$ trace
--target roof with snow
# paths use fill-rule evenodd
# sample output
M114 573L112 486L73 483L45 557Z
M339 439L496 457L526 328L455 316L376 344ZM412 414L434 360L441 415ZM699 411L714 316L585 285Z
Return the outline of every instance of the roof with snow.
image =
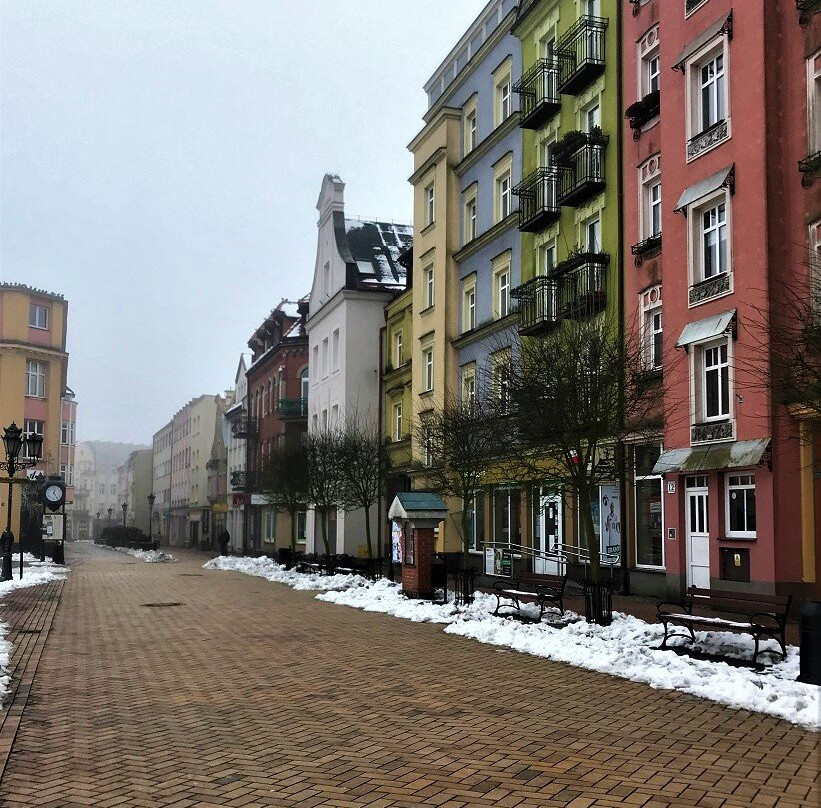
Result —
M412 227L408 225L346 218L342 212L336 211L334 215L334 228L337 248L346 265L346 288L392 290L405 288L408 272L399 262L400 255L412 245Z

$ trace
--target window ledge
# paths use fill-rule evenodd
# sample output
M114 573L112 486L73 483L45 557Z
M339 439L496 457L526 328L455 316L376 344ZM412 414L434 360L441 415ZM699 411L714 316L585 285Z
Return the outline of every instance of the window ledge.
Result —
M734 536L726 535L718 537L718 541L739 542L753 542L757 541L757 536Z
M428 314L435 309L435 304L428 306L419 311L419 316L423 316Z
M433 389L428 389L430 390L424 390L419 393L419 397L422 398L432 397L434 391Z
M688 306L692 308L705 302L724 296L731 294L733 290L732 277L732 271L725 272L694 284L690 286L688 294Z
M428 224L420 231L420 235L425 235L435 227L436 221L434 220Z

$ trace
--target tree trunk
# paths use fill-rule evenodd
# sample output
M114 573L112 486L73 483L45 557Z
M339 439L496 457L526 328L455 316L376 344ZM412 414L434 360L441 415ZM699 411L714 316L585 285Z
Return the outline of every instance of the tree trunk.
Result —
M588 551L590 564L590 578L595 582L600 581L600 557L599 548L596 538L591 504L590 499L590 491L589 486L585 485L579 492L579 497L580 515L582 523L584 540Z
M290 545L292 553L296 551L296 543L297 521L296 516L297 510L292 508L289 512L291 520L291 532Z
M467 570L469 561L469 542L468 529L467 508L463 507L461 519L462 535L462 554L463 556L462 561L464 569Z
M371 561L373 558L373 552L371 535L370 514L370 507L364 507L365 515L365 522L366 538L368 553L368 557Z
M328 536L327 523L328 517L327 510L323 509L321 513L322 537L326 555L330 557L330 549L328 540Z

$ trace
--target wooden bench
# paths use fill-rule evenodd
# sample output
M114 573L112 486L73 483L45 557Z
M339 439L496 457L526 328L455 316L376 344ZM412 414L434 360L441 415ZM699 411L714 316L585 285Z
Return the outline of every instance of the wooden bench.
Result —
M694 627L717 631L727 631L751 634L755 641L754 664L761 653L780 654L772 649L759 649L760 639L771 638L777 640L781 646L780 656L786 658L785 632L787 619L793 596L783 596L698 588L692 585L687 590L682 604L662 602L657 607L659 619L664 625L664 638L661 648L665 648L669 637L680 636L695 643ZM694 607L732 614L743 615L744 619L739 621L693 613ZM669 633L670 625L686 628L689 634Z
M508 608L521 613L521 603L534 603L540 606L539 621L549 605L554 604L558 605L560 612L564 614L563 600L565 587L567 582L567 575L560 576L556 575L532 573L521 573L515 580L495 581L492 592L497 597L497 606L493 613L498 616L500 608ZM512 603L503 602L503 599L512 601Z

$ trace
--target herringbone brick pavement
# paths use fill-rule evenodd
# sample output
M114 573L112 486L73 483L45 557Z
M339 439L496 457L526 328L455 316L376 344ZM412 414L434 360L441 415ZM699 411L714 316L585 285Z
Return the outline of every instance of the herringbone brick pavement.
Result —
M618 808L758 808L818 805L818 736L772 718L483 645L443 633L440 626L417 624L318 602L311 595L238 574L201 570L203 556L187 555L180 564L152 565L99 549L80 548L89 558L75 567L65 587L0 788L3 807L261 808L265 806L351 808L480 808ZM146 603L180 603L170 607L145 607Z

